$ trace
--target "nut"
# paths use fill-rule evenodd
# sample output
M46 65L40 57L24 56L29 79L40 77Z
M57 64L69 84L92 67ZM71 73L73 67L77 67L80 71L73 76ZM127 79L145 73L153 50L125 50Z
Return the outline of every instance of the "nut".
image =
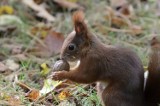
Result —
M61 71L66 70L64 71L69 71L70 67L69 63L67 61L63 60L60 60L56 61L56 62L53 67L53 71Z

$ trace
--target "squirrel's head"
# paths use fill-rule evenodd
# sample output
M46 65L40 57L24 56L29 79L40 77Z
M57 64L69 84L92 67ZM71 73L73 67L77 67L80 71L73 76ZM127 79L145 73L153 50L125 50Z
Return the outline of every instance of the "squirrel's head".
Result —
M160 50L160 36L156 35L154 36L153 37L150 42L151 48L157 50L155 49Z
M87 27L87 26L84 21L84 15L82 11L78 11L74 13L73 16L74 27L74 31L69 34L66 38L63 44L61 51L61 59L64 59L68 61L75 61L81 58L83 54L84 55L85 55L89 47L90 37Z

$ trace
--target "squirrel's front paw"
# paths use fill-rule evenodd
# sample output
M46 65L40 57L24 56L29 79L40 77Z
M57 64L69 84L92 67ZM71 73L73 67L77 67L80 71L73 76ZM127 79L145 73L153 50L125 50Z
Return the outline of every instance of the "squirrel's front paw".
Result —
M59 72L54 72L52 75L52 79L55 80L61 80L65 79L65 75L66 71L57 71Z

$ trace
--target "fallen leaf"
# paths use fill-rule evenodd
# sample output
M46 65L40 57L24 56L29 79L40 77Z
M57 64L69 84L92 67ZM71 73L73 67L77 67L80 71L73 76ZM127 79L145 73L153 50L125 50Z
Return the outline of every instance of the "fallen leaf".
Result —
M51 79L46 79L45 81L44 79L44 84L42 89L40 91L41 95L45 95L50 92L54 90L55 88L61 84L62 84L62 81L55 81Z
M17 54L12 56L11 57L16 61L26 61L28 59L27 55L23 54Z
M134 25L132 25L131 27L130 25L131 34L135 35L139 35L140 34L143 32L142 27Z
M18 95L14 95L9 93L3 92L1 92L0 95L0 101L1 99L0 104L2 106L20 106L22 104Z
M134 10L132 6L132 4L131 6L127 0L110 0L111 4L111 7L117 12L124 15L129 18L132 18L134 15Z
M27 97L30 99L28 100L35 101L40 97L40 93L39 90L35 89L33 89L27 93L26 96Z
M6 99L8 102L9 106L20 106L22 104L19 97L17 96L11 96Z
M69 91L62 91L58 96L59 100L65 100L66 99L71 95Z
M123 4L125 5L121 6L121 8L117 10L118 12L122 14L128 18L133 19L134 15L135 15L134 10L132 6L133 5Z
M71 10L74 9L84 10L84 8L76 3L74 2L69 1L65 0L54 0L54 2L61 6L61 7L66 8Z
M26 97L30 99L32 101L36 101L37 99L41 99L45 97L49 93L53 92L54 89L62 83L62 81L55 81L51 79L46 79L45 81L44 79L44 84L41 90L39 90L31 88L25 84L21 82L17 81L16 80L16 84L20 86L26 93L27 91L26 96Z
M119 17L113 17L112 20L111 20L113 25L120 26L125 26L129 24L126 22L126 21Z
M42 72L40 72L42 76L44 76L48 74L51 70L48 65L49 64L43 63L40 65L41 71Z
M11 6L7 5L3 5L5 6L1 6L0 9L0 15L7 14L13 14L14 12L14 10Z
M20 65L19 67L19 63L18 65L14 60L8 59L9 60L5 60L5 63L6 67L9 67L7 68L13 71L17 71L15 70L19 69Z
M53 93L51 92L56 92L54 90L57 86L61 85L62 82L60 81L54 81L51 79L46 79L44 82L44 86L43 87L40 91L41 96L42 95L36 102L36 103L40 103L38 102L40 101L47 97L47 99L49 95Z
M19 64L15 63L13 60L5 60L6 61L0 62L0 73L3 73L3 75L5 75L7 78L10 79L10 78L8 78L9 76L6 75L11 75L12 76L12 74L11 73L13 73L13 71L16 71L19 68ZM12 78L11 79L12 79Z
M1 62L0 63L0 73L3 73L9 68Z
M105 17L109 22L111 22L112 27L120 28L124 26L129 28L127 29L120 29L106 28L108 29L112 29L110 30L114 31L118 32L116 31L122 32L129 33L133 35L138 35L142 33L143 33L142 27L140 26L135 25L132 23L130 18L129 18L131 15L128 10L124 10L123 12L125 13L116 12L118 11L112 9L111 7L107 7L107 9L106 7L107 13ZM124 5L124 9L126 8Z
M37 16L41 17L45 19L49 22L54 22L55 21L55 17L54 17L49 13L48 12L45 8L45 7L42 6L44 5L40 5L36 4L33 0L22 0L23 3L31 8L37 12Z
M9 94L8 94L5 92L0 92L0 96L1 100L5 100L9 98L10 97Z
M54 89L55 92L59 93L62 92L65 88L70 87L72 88L73 86L76 86L76 84L73 82L69 80L65 80L63 82ZM72 86L72 87L71 86Z
M127 19L124 19L124 17L118 16L116 11L114 10L110 7L106 7L106 14L105 18L110 22L111 22L112 25L115 26L119 27L126 26L129 24L127 20L129 19L125 20Z
M51 31L47 37L46 35L46 39L45 37L44 41L46 44L50 52L54 53L55 54L59 53L62 46L64 40L64 36L60 33L53 31Z
M51 31L43 40L42 38L43 45L44 43L45 45L44 47L42 44L38 43L36 43L36 45L31 49L27 51L30 52L35 55L41 57L49 57L57 54L60 53L61 48L64 40L64 36L60 33L53 31Z

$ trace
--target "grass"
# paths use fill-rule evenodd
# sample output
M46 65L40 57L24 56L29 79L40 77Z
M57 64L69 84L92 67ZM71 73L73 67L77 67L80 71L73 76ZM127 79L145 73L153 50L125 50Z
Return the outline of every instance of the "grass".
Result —
M100 38L105 44L122 45L131 48L138 54L142 61L144 66L147 66L148 62L148 57L149 43L148 43L151 38L151 35L155 33L158 34L160 33L160 19L155 14L155 10L156 2L149 0L147 5L142 3L141 6L135 9L136 17L132 20L133 24L143 27L143 33L138 36L133 35L122 32L116 32L108 30L107 27L110 27L110 22L104 18L106 13L106 9L105 9L107 4L105 0L97 1L99 0L91 0L83 1L77 0L85 5L86 9L85 13L88 26L92 32ZM19 1L15 0L9 0L9 5L13 6L16 16L23 22L23 26L18 26L18 30L12 34L12 37L0 37L1 45L8 43L5 39L12 41L18 44L22 44L24 48L24 51L31 46L35 39L27 34L29 29L34 26L40 22L32 16L32 17L28 16L28 11L30 15L31 14L36 14L32 10L27 7L23 5ZM39 59L42 61L36 61L38 60L35 56L30 56L27 60L23 61L23 60L19 61L20 67L22 69L19 73L18 79L33 88L41 89L42 85L33 81L28 75L33 74L37 75L36 77L42 79L38 75L40 72L39 65L43 62L51 63L51 60L53 60L58 56L54 56L50 58L45 58ZM2 74L0 76L0 102L6 99L7 97L1 95L12 96L18 96L22 104L26 106L30 106L33 105L38 106L42 105L41 103L35 104L26 99L24 92L21 88L8 79L6 80L10 74L6 75ZM100 106L99 98L97 98L95 89L91 88L86 90L81 86L77 86L76 92L74 92L73 96L80 105L85 106ZM57 17L55 22L51 24L54 30L63 33L65 36L73 30L73 27L71 17L71 11L62 10L64 11L57 12L55 16ZM0 54L4 54L5 59L12 58L12 54L11 54L9 49L0 47L1 49ZM72 101L72 99L64 101L68 106L75 105ZM52 103L52 105L57 105L55 104L63 102L59 100ZM89 96L81 96L81 94L86 94Z

